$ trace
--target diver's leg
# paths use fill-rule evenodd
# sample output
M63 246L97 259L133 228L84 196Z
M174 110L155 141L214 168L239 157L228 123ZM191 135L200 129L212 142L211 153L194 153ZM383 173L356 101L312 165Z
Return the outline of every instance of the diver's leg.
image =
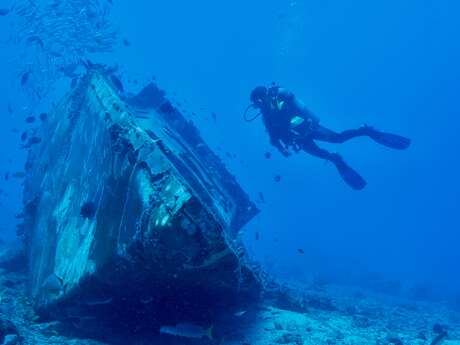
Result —
M401 150L406 149L410 146L411 139L402 136L377 130L374 128L366 125L356 129L346 130L342 132L338 133L319 125L313 128L310 135L312 139L333 143L342 143L353 138L361 136L365 136L369 137L379 144L395 149Z
M311 138L317 140L333 143L342 143L353 138L360 136L364 136L368 135L364 129L363 131L363 127L356 129L346 130L339 133L331 130L327 128L320 125L313 128L311 134Z
M320 158L325 159L334 163L338 158L336 158L341 156L336 153L332 153L324 149L319 147L313 140L305 140L300 143L299 144L300 148L306 152L312 155Z
M306 152L317 157L325 159L332 162L336 167L341 176L346 183L355 190L359 190L364 188L366 184L365 180L354 170L345 163L343 159L340 155L336 153L332 153L326 150L321 148L312 140L305 140L298 145Z

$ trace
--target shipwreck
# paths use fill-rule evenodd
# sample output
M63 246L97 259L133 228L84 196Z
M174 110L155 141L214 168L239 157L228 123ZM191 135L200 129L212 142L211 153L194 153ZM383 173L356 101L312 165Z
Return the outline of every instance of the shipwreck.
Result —
M261 281L247 261L244 248L236 234L258 211L234 178L202 139L196 127L181 114L155 84L149 84L136 96L128 97L121 95L116 82L104 68L93 66L66 97L50 112L35 134L41 141L30 145L24 185L24 221L21 231L27 250L30 268L30 295L39 313L70 317L76 313L101 312L106 317L121 317L135 321L132 316L142 312L144 318L173 320L181 316L204 318L218 310L234 305L256 301L261 291Z

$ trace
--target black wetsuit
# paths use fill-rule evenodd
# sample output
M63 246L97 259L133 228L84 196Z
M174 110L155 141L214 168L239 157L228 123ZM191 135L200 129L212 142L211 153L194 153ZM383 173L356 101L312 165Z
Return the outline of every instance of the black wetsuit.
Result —
M391 148L400 150L407 149L410 144L410 139L394 134L379 131L371 127L366 126L341 132L335 132L319 124L319 119L313 114L291 92L275 86L268 89L268 95L264 101L259 107L262 113L264 124L270 136L270 141L283 155L288 156L290 147L294 148L295 152L302 150L310 154L333 162L344 181L354 189L360 190L365 187L366 182L359 174L346 164L339 154L330 152L318 146L315 141L323 141L333 143L341 143L359 136L366 136L378 143Z
M333 131L319 124L319 119L307 109L305 105L295 97L293 93L281 88L274 87L269 90L271 99L270 108L262 109L263 121L269 135L271 144L278 148L282 153L286 153L286 147L291 146L298 150L303 150L315 156L332 161L337 160L340 156L319 147L315 142L315 140L323 141L333 143L342 143L355 137L367 135L363 128L347 130L339 133Z

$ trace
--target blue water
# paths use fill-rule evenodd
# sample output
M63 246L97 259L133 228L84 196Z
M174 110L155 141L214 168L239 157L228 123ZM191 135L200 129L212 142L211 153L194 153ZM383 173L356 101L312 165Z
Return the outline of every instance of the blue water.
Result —
M130 46L119 45L115 52L89 56L95 61L120 65L125 79L138 78L140 83L152 77L178 101L187 100L186 108L198 114L193 119L212 148L222 147L220 154L230 170L255 202L263 192L265 203L258 203L262 213L245 228L245 239L251 254L273 272L284 279L317 280L378 288L395 281L407 290L414 286L430 290L427 297L450 298L460 295L460 181L459 141L460 121L459 93L460 87L459 2L449 0L363 1L281 1L267 0L222 2L218 1L121 1L115 1L110 20L120 28L120 38L129 40ZM343 183L332 164L302 153L286 159L271 147L260 119L246 124L241 117L252 88L273 81L291 90L320 118L323 125L338 131L367 124L410 137L413 145L406 151L391 151L363 137L341 145L321 144L325 148L339 152L369 183L363 191L353 191ZM19 58L25 47L7 44L2 47L0 70L0 110L0 173L22 170L26 152L19 150L19 138L27 111L22 111L30 96L19 84L24 59ZM11 239L14 233L14 213L20 209L21 195L20 180L2 180L0 186L9 196L1 195L1 237ZM13 17L0 17L0 37L3 42L11 35ZM66 92L67 84L58 84L57 94ZM44 108L57 99L48 99L40 105ZM127 88L134 92L140 87L127 83ZM8 101L13 105L14 115L8 114ZM279 184L272 180L276 174L282 175ZM238 158L227 159L225 150ZM264 157L266 151L273 153L271 160ZM35 50L25 49L30 59ZM212 121L211 112L217 113L217 121ZM20 133L12 133L11 128L18 128Z

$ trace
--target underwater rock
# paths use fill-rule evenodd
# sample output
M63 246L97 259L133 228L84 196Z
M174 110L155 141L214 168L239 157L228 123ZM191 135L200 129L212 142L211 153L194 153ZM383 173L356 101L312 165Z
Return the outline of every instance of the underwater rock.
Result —
M4 343L3 344L7 343L7 339L11 344L11 340L14 336L17 342L18 340L18 332L16 326L10 321L6 319L0 318L0 341Z
M7 245L0 245L0 267L7 272L21 272L27 270L27 257L24 249L21 243L15 243Z
M376 342L376 345L404 345L404 344L400 338L398 336L394 335L387 335L386 337L382 339L378 339Z
M386 342L389 344L399 345L403 345L403 343L401 339L395 336L390 337L392 336L386 338Z
M305 290L294 285L290 285L285 283L281 283L275 280L269 275L264 275L264 299L274 306L280 309L287 310L299 313L306 313L313 309L327 311L337 311L338 309L331 297L329 296L314 292L305 293Z
M201 138L197 129L174 108L155 85L151 84L130 102L121 98L106 72L94 67L83 77L67 97L49 113L39 130L42 141L29 149L24 195L24 205L35 205L25 214L23 234L29 255L31 296L38 311L47 314L63 314L77 307L107 317L123 317L127 323L138 321L128 315L142 313L142 309L159 310L173 320L177 315L207 317L211 310L240 302L257 301L261 288L259 278L245 262L244 248L235 235L258 211L233 177ZM51 275L61 282L62 289L50 291L45 283ZM159 322L158 315L149 311L144 319L148 323ZM97 304L84 303L93 300L111 301ZM141 118L134 116L140 112L148 115Z
M4 340L3 345L18 345L19 343L19 336L15 334L10 334L6 335Z
M419 339L426 341L427 339L427 335L426 337L425 333L421 332L419 332L416 338Z
M370 321L367 317L363 316L353 316L353 325L354 327L363 328L367 328L371 326L372 325Z
M310 307L321 310L334 311L338 310L336 306L335 306L330 298L329 298L310 294L305 297L305 303L306 303L308 307Z
M301 335L300 334L288 333L284 333L283 335L279 337L276 341L276 343L281 344L297 345L301 345L303 344L303 340Z
M304 313L308 312L308 308L306 299L304 295L300 292L295 289L292 289L286 286L277 284L276 282L271 282L272 287L265 285L264 293L264 297L266 301L280 309L292 311L300 313Z
M443 331L435 337L431 342L430 345L437 345L442 343L447 336L449 334L445 331Z
M445 327L438 323L435 323L433 326L433 332L437 334L441 334L445 329Z

